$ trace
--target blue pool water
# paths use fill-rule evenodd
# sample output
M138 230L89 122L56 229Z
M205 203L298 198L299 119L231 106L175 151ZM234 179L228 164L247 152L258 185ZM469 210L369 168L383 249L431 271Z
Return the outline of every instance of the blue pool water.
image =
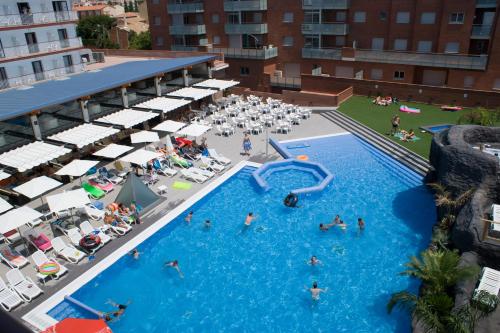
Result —
M301 198L298 209L285 208L281 201L289 189L308 185L315 180L295 171L274 173L268 180L273 185L269 192L263 193L256 185L251 175L253 168L246 167L192 207L194 217L191 225L186 225L182 215L139 246L141 258L137 261L125 256L73 294L75 298L99 310L108 311L112 309L106 302L107 298L122 303L132 301L120 320L110 325L114 332L368 332L410 332L409 317L403 313L386 314L386 304L392 292L407 288L418 288L408 279L398 275L408 258L423 249L429 241L431 226L436 218L432 195L422 186L420 178L351 134L307 141L310 147L290 150L293 155L307 154L312 161L323 163L334 175L334 181L321 193ZM63 301L48 313L57 319L73 316L92 317ZM349 226L345 233L335 227L324 233L318 230L318 223L330 221L335 214L340 214ZM315 303L305 289L317 280L320 287L329 290ZM163 268L163 262L177 258L186 277L182 280L174 270ZM250 228L243 229L244 217L251 211L258 216ZM318 267L307 266L306 260L314 254L324 263ZM366 220L366 230L360 234L355 226L358 215ZM202 224L205 219L213 220L211 229L205 229Z
M446 124L445 125L441 125L429 126L422 127L422 128L431 133L434 134L442 131L448 129L454 125Z

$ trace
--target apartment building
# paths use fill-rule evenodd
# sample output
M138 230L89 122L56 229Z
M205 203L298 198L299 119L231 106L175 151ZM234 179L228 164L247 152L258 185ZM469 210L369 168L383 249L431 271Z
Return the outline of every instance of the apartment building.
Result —
M76 24L77 18L72 9L72 1L68 0L59 1L41 0L2 0L0 7L0 89L21 86L28 86L35 82L49 79L62 78L68 75L82 71L85 63L91 60L91 51L83 48L81 39L76 34Z
M241 80L243 85L256 89L268 90L274 87L300 88L300 73L361 79L485 90L500 89L500 26L498 22L498 0L235 0L148 0L149 15L154 49L223 51L230 66L227 75Z

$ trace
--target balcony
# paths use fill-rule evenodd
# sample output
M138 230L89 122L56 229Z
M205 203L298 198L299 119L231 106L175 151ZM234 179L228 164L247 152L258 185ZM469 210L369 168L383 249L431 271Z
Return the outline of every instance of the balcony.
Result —
M363 50L355 49L355 61L373 62L423 66L432 67L439 67L459 69L478 70L486 70L488 56L478 55L442 54L420 53L388 51L372 50Z
M266 23L245 23L241 24L225 24L225 33L228 34L267 34L268 32L268 27Z
M202 35L206 33L206 29L205 25L174 25L169 27L170 35Z
M489 39L491 34L492 26L490 25L473 25L472 28L471 34L471 38L478 39Z
M46 24L63 22L72 21L76 21L78 20L77 16L75 12L67 11L60 11L56 12L52 11L53 12L41 12L26 14L22 14L16 13L0 15L0 27L10 27L27 25L38 24Z
M302 58L311 59L324 59L337 60L341 60L342 56L342 54L341 49L326 49L306 48L302 48Z
M301 78L287 77L280 77L274 76L272 75L270 79L271 86L286 88L299 89L301 86Z
M258 11L267 10L267 0L241 0L237 1L233 0L227 0L225 1L224 2L224 11L230 12L241 11Z
M343 23L307 23L302 25L302 34L312 34L333 35L348 35L348 25Z
M7 46L0 49L0 58L15 58L27 56L31 54L40 53L40 54L53 52L68 48L82 48L82 43L81 38L77 37L73 38L66 39L60 40L56 40L44 42L40 42L35 44L20 44L12 46Z
M265 60L277 57L278 55L278 47L268 47L261 49L253 49L231 48L210 48L206 51L217 53L223 53L225 58L251 59L256 59Z
M497 6L497 0L476 0L476 8L496 8Z
M328 9L341 10L345 10L349 8L349 0L303 0L303 3L302 8L306 10L315 9Z
M200 13L204 12L204 6L203 2L193 2L191 3L169 3L167 4L167 8L168 14L174 14L193 13Z

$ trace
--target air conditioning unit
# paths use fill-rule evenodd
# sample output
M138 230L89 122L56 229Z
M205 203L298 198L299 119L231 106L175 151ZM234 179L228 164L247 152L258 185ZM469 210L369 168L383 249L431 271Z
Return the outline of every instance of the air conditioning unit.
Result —
M274 73L274 77L278 78L282 78L283 76L283 71L279 70L275 70Z

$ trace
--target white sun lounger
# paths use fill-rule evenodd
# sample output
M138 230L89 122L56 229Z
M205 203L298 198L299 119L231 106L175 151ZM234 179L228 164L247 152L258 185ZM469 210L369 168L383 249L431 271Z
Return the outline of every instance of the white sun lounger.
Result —
M61 237L57 237L52 240L53 249L55 253L67 261L74 264L78 263L82 259L87 255L83 252L70 245L67 245Z
M203 183L209 179L207 177L193 172L188 170L189 169L181 169L181 174L185 179L198 183Z
M474 293L481 291L485 291L492 295L498 296L500 289L500 271L495 270L491 268L484 267L482 273L481 279L479 284Z
M5 284L5 282L0 277L0 304L5 311L10 311L14 308L23 303L23 301L20 297L15 291Z
M65 230L66 237L67 235L71 242L74 246L79 246L80 241L82 238L82 236L79 229L75 227L67 230Z
M208 152L211 158L212 157L218 163L223 165L227 165L231 164L231 160L229 158L222 156L224 155L219 155L215 149L208 149Z
M53 258L49 258L46 254L39 250L31 254L31 258L37 268L41 265L45 263L51 262L56 263L59 265L59 271L56 273L49 276L55 279L58 279L68 272L68 269L64 266L60 264Z
M25 321L32 326L40 331L44 331L48 328L58 323L59 322L50 316L42 312L38 312L32 311L23 317L24 322Z
M161 164L161 168L160 169L156 169L156 172L165 176L172 177L177 174L177 170L167 167L167 166L160 163Z
M80 228L82 235L96 234L100 238L102 243L106 244L111 241L111 237L103 232L102 230L94 228L88 221L84 221L80 224Z
M211 171L202 169L196 167L192 167L187 170L190 171L191 171L200 175L204 176L208 178L211 178L215 176L215 173Z
M496 204L493 204L492 207L492 220L495 222L499 222L497 223L491 223L491 229L495 231L500 232L500 205Z
M91 219L95 221L98 221L104 218L105 212L102 210L98 209L92 205L85 205L83 208L83 210L87 216Z
M10 268L19 268L23 267L28 264L29 264L29 261L16 250L11 247L12 246L7 245L0 247L0 259L6 263Z
M7 272L6 276L7 280L10 285L19 295L23 300L29 302L44 292L28 277L25 277L20 270L16 268L11 270Z
M223 172L225 170L225 166L216 162L216 161L209 157L203 156L201 158L201 168L204 168L217 173Z

